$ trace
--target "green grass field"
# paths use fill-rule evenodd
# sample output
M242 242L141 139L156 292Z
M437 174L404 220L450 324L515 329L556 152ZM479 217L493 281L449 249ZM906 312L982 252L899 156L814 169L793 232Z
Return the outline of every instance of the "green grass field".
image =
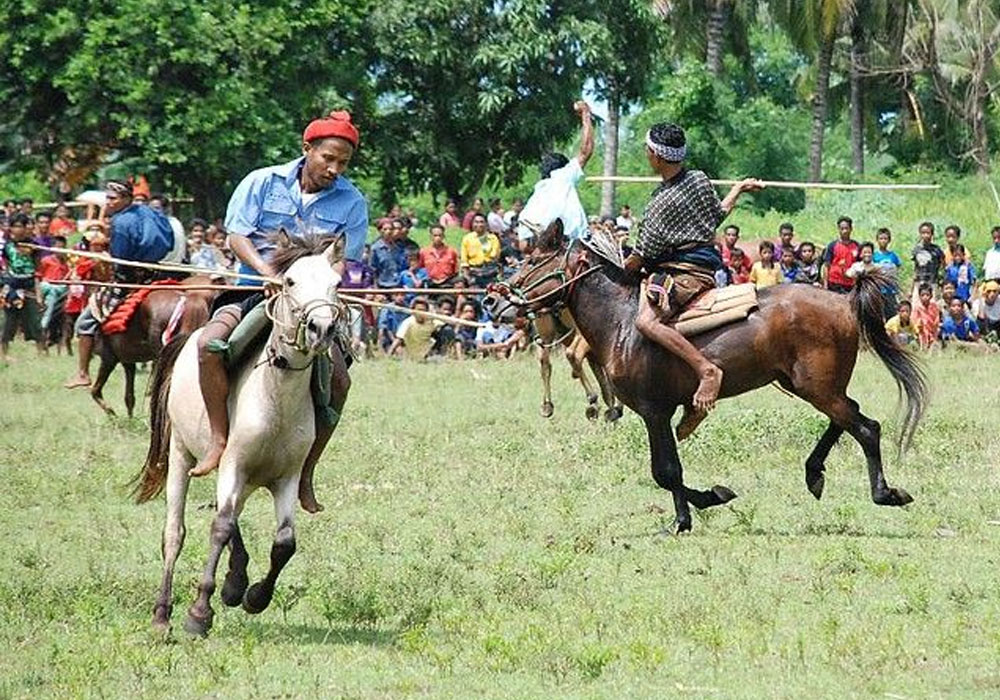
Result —
M928 362L934 400L911 453L900 462L886 444L888 478L917 498L905 509L883 509L870 503L860 448L843 440L828 460L826 496L817 503L803 486L803 460L826 424L810 407L769 387L721 406L681 450L691 486L728 485L741 496L729 506L697 514L691 536L671 536L672 502L650 479L645 431L634 413L612 427L585 421L581 394L561 360L555 371L556 416L548 422L537 416L540 389L533 359L416 365L374 360L357 365L347 414L318 471L318 491L327 511L298 519L298 551L281 578L273 607L256 618L224 607L215 596L216 624L207 640L186 638L180 627L206 553L213 479L195 483L189 502L187 543L176 576L174 634L166 640L151 633L150 615L161 572L159 550L164 502L133 506L125 486L145 456L145 418L108 420L84 394L58 387L72 366L67 358L34 359L25 343L14 346L16 364L0 370L0 532L0 697L668 697L982 697L1000 694L1000 592L996 577L1000 536L997 468L1000 461L996 359L944 354ZM896 436L894 387L886 371L867 355L860 360L852 392L869 414L885 422L887 443ZM241 522L252 558L251 579L262 576L274 525L270 497L252 497ZM105 394L121 407L120 377Z

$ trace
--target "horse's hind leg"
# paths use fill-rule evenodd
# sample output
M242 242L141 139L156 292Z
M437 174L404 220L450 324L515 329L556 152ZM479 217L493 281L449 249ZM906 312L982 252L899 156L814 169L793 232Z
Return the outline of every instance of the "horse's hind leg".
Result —
M543 388L543 398L540 411L541 415L547 418L552 416L554 412L554 408L551 397L551 376L552 372L551 357L551 351L549 347L539 346L538 351L538 357Z
M275 582L284 567L294 554L296 550L294 527L294 518L297 499L297 477L280 481L273 489L276 517L278 525L276 535L270 553L270 566L266 576L248 589L244 598L243 607L248 613L257 614L267 608L273 596Z
M127 410L127 414L130 419L134 417L135 399L135 381L136 367L134 363L122 363L125 376L125 389L124 398Z
M585 392L588 404L584 415L590 420L597 420L599 413L597 404L599 397L584 369L583 359L588 349L584 341L581 349L582 340L578 335L565 350L566 357L571 367L572 376L579 380Z
M607 408L604 413L604 418L606 422L613 423L622 417L623 413L623 408L621 402L617 399L610 381L602 365L596 360L589 350L586 356L587 362L591 369L598 384L602 399Z
M153 627L165 630L169 628L169 622L172 611L172 586L175 564L183 546L186 531L184 521L184 515L189 482L188 470L194 463L193 458L177 444L176 437L171 437L167 482L165 487L167 511L162 538L162 552L164 563L164 568L159 595L154 606L153 617Z

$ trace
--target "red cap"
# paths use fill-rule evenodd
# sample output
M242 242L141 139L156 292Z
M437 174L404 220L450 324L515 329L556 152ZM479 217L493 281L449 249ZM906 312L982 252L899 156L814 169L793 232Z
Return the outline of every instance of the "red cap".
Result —
M341 110L332 112L326 117L314 120L306 127L303 136L304 142L310 142L319 139L333 137L343 138L357 148L360 137L359 131L352 122L349 112Z

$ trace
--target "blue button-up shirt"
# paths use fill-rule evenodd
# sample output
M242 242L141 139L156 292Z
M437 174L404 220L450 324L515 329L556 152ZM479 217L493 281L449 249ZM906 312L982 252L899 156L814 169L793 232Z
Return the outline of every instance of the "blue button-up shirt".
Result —
M147 206L132 204L111 217L110 235L110 252L113 257L129 261L158 262L174 249L174 233L168 219L163 215Z
M367 235L368 221L367 203L357 187L345 177L340 176L305 205L298 177L305 157L301 157L288 163L256 170L247 175L235 190L228 205L225 223L228 232L248 237L258 252L267 260L276 244L268 237L282 229L291 237L313 234L345 235L345 259L361 261ZM257 275L255 270L242 263L240 272ZM254 284L253 281L241 280L241 284Z
M375 273L376 282L379 287L390 288L399 286L401 270L395 250L395 243L387 243L384 239L380 238L372 244L370 252L370 263Z

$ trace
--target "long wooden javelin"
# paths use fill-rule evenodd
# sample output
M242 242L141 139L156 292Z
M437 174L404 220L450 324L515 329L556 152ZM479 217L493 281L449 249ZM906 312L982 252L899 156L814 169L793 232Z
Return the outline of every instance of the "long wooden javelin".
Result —
M171 263L157 263L132 261L115 258L105 254L62 248L48 247L30 243L16 243L29 248L67 256L71 255L94 259L119 265L159 271L176 272L233 278L238 279L246 279L264 283L269 282L280 284L280 279L260 275L240 273L224 270L210 270L191 265Z
M837 183L760 180L761 184L767 187L795 189L857 190L935 190L940 189L941 185L933 184L900 184L878 183ZM651 183L662 183L662 178L658 176L588 176L585 181L592 182ZM714 179L709 181L715 185L733 185L742 181L727 179Z

